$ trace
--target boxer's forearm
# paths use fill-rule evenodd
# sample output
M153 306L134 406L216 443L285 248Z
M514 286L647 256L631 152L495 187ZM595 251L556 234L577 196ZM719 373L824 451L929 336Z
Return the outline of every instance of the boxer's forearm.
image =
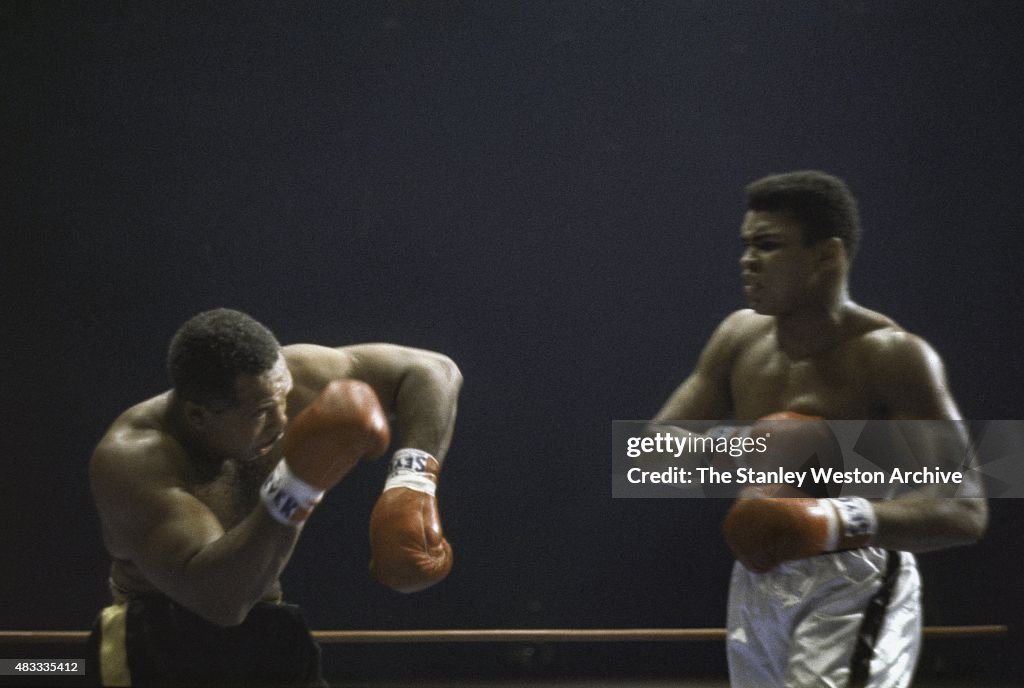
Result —
M947 498L919 496L873 503L878 522L878 530L872 544L888 549L916 552L924 552L975 543L983 537L988 524L988 509L986 500L982 498Z

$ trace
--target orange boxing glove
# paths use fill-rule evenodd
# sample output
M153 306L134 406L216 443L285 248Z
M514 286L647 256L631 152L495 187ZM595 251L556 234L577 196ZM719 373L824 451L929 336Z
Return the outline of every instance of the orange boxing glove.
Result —
M772 468L785 467L791 469L799 468L814 456L822 454L826 448L831 449L835 442L827 422L821 417L786 411L766 415L758 419L749 429L749 435L766 438L767 451L759 455L754 455L762 464L762 468Z
M867 546L877 529L877 520L870 502L861 497L848 497L827 499L766 497L759 488L747 488L729 510L723 525L724 538L737 560L751 571L763 573L786 561L805 558L828 552Z
M749 452L746 456L746 463L750 468L760 471L798 471L805 472L814 466L842 470L842 451L837 440L827 422L822 417L784 411L769 414L758 419L749 429L749 435L764 439L765 452ZM763 486L766 496L788 497L826 497L831 495L828 485L812 482L798 489L790 485Z
M428 453L417 449L405 448L395 452L384 489L373 510L370 523L371 560L369 566L371 574L377 581L399 592L408 593L420 591L441 581L448 575L453 563L452 548L443 535L435 494L440 463Z
M355 380L346 379L331 381L315 400L294 419L283 438L284 455L261 488L261 498L273 517L283 523L296 525L306 520L326 491L338 483L362 458L379 456L385 451L390 440L390 432L386 416L374 391L368 384Z

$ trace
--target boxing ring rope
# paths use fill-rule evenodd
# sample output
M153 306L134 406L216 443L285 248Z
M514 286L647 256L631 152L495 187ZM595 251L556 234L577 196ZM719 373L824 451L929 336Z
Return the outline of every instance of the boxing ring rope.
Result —
M347 643L428 643L503 642L538 643L591 642L660 642L723 641L726 637L726 630L722 628L626 628L622 629L485 629L387 630L313 631L313 637L322 644ZM0 643L72 643L85 642L88 636L87 631L0 631ZM997 636L1007 634L1010 629L1005 625L988 625L938 626L924 626L923 633L925 638Z

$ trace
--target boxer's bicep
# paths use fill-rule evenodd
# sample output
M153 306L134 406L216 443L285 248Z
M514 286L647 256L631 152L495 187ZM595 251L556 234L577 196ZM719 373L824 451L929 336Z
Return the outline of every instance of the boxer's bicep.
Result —
M920 338L905 332L895 332L888 335L875 352L877 363L871 367L878 372L875 383L888 417L894 419L950 420L959 418L959 412L948 385L944 364L939 356L927 342Z
M729 316L719 325L704 347L691 374L677 387L656 415L657 421L684 420L718 420L728 417L735 410L730 381L737 354L742 344L748 325L749 316L744 312L738 312Z

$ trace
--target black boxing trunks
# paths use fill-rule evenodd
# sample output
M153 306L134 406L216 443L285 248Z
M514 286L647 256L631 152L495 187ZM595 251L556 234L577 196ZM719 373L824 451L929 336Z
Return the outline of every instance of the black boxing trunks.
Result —
M215 626L161 594L147 594L130 597L101 611L89 637L89 671L96 685L113 686L328 686L322 677L320 649L313 639L299 608L293 605L265 602L255 605L241 625L228 627Z

